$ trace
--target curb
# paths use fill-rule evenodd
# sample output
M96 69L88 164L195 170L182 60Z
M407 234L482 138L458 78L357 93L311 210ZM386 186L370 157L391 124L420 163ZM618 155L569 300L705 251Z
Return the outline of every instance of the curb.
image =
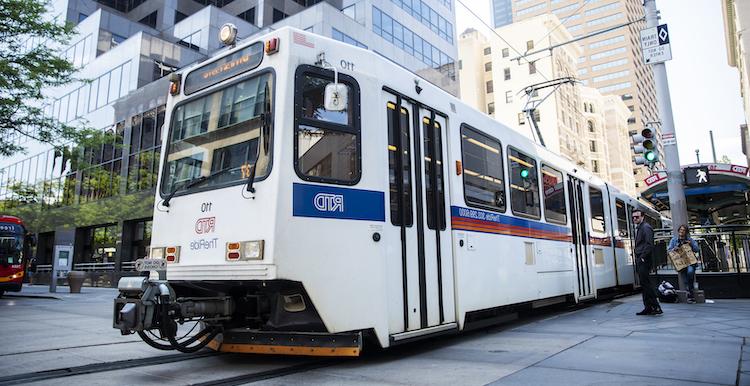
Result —
M47 299L60 300L64 300L63 298L56 296L52 295L36 294L21 294L9 293L5 293L2 298L38 298Z

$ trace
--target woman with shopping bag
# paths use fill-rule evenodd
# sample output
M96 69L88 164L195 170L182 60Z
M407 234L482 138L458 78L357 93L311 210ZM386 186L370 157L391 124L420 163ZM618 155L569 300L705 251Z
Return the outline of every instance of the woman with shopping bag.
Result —
M697 242L689 236L689 229L687 225L684 224L679 226L678 231L678 236L672 238L668 246L668 252L674 252L684 245L688 245L694 254L698 254L699 248ZM689 298L693 298L693 294L695 277L695 270L697 263L691 264L679 271L679 275L681 275L687 287Z

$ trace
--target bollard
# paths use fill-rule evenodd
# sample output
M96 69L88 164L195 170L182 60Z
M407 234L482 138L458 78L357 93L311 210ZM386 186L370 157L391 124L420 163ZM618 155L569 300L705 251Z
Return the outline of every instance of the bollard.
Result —
M81 271L70 271L68 274L68 280L70 289L70 293L80 293L83 282L85 277L85 273Z
M694 299L696 303L705 303L705 295L703 290L694 290Z
M688 296L688 292L684 290L677 290L676 292L678 296L678 302L681 303L687 303Z

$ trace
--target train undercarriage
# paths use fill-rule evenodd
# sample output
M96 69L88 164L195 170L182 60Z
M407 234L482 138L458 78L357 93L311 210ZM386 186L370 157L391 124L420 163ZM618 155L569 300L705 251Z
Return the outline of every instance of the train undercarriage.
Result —
M120 292L114 303L113 327L120 330L123 335L136 333L147 343L157 349L178 351L188 353L197 351L207 346L217 351L268 354L311 355L320 356L358 356L362 348L362 332L340 333L329 333L301 283L287 280L261 281L180 281L150 280L146 277L129 277L121 279L118 285ZM192 333L199 326L199 332Z

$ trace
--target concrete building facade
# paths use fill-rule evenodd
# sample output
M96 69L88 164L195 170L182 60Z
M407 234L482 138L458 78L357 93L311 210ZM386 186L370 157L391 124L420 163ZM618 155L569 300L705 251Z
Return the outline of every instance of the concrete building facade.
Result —
M645 29L645 21L640 21L626 27L620 28L580 41L582 52L577 59L578 76L586 86L595 88L604 95L614 95L620 97L632 114L627 120L630 134L638 133L648 122L657 122L659 114L652 69L643 63L640 45L640 30ZM644 15L643 5L641 0L512 0L511 19L516 22L544 14L555 14L573 37L578 37L641 19ZM635 171L639 192L644 189L643 179L650 173L646 167L636 167ZM545 36L529 33L528 38L537 41ZM493 4L505 0L492 0Z
M534 140L533 128L523 111L532 105L536 106L535 117L547 148L566 157L629 193L635 193L635 183L631 158L627 122L631 112L619 97L602 95L598 90L578 84L564 84L541 103L553 89L543 89L529 96L523 91L525 87L551 79L575 75L577 69L576 62L582 50L575 44L567 45L531 62L513 60L512 46L533 49L533 41L528 40L528 35L548 35L541 44L550 45L569 40L571 36L554 15L542 15L498 28L497 32L503 39L493 35L487 37L474 30L464 31L459 39L461 99Z
M731 0L721 0L726 45L727 49L727 61L730 66L737 68L740 78L740 90L745 116L745 124L740 126L740 134L743 154L745 154L747 159L748 165L750 165L750 134L748 133L747 122L750 122L750 35L742 32L747 30L750 26L750 3L741 1Z
M48 115L64 122L118 133L116 142L91 148L57 148L19 136L11 138L29 149L26 153L0 159L0 212L19 215L40 238L36 255L47 281L53 258L61 250L68 250L73 257L60 271L75 269L88 272L87 283L94 285L114 285L119 275L129 275L136 259L144 256L149 247L154 197L170 73L207 58L222 47L217 37L219 28L227 22L237 25L239 39L250 39L255 35L281 26L290 25L375 51L452 93L457 94L455 21L453 0L420 0L409 2L390 0L56 0L50 5L49 16L76 24L76 34L65 47L55 47L78 68L76 78L88 80L45 91L45 110ZM46 43L30 36L26 44L29 49Z

